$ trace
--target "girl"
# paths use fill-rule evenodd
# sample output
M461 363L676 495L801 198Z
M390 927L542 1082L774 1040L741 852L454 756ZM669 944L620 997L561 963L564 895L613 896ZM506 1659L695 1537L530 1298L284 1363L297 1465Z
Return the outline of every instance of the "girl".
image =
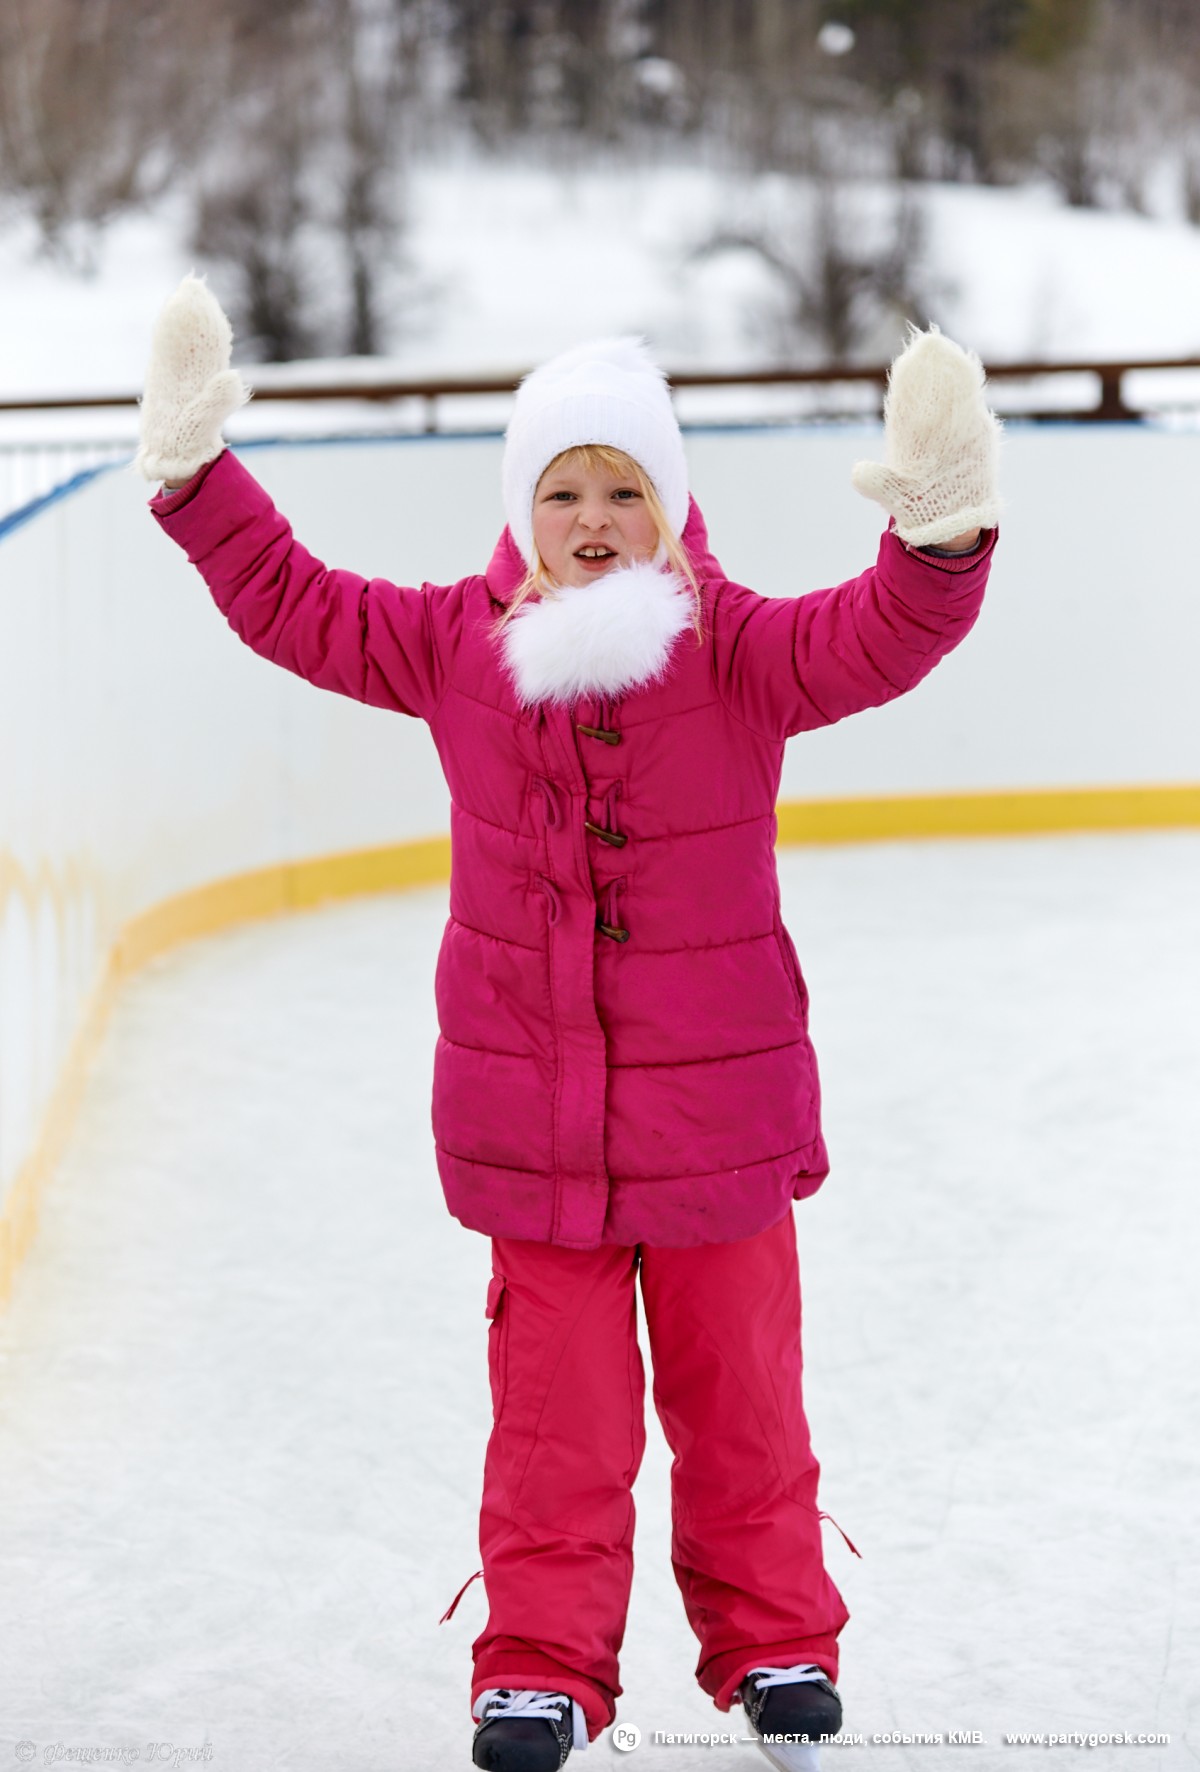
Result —
M978 614L994 540L997 422L986 407L980 364L934 330L914 335L890 374L884 464L858 464L854 483L893 515L875 566L845 584L798 598L765 598L728 580L708 546L665 381L636 339L608 339L565 353L521 383L506 438L502 485L508 524L485 571L444 587L405 588L325 568L296 542L284 517L221 440L220 423L248 395L230 365L230 326L203 283L186 278L159 320L142 411L141 472L166 484L151 508L196 566L240 639L317 686L428 720L453 797L450 914L438 963L433 1130L448 1209L492 1241L489 1360L494 1420L486 1455L480 1537L489 1622L473 1646L474 1765L511 1772L549 1772L613 1721L632 1564L633 1484L644 1449L644 1375L635 1333L639 1274L654 1369L654 1400L672 1451L673 1566L700 1649L696 1678L722 1712L743 1703L767 1755L780 1769L815 1765L815 1741L841 1728L837 1638L849 1615L822 1562L815 1462L802 1403L801 1310L792 1201L814 1193L828 1172L804 978L782 920L774 860L774 808L785 739L905 693L965 636Z

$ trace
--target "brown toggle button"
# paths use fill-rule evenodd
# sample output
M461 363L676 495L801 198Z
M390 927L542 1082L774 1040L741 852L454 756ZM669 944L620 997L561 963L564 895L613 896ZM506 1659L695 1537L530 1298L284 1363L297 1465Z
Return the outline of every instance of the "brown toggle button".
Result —
M627 929L611 926L599 921L597 925L599 933L619 942L626 942L629 938L630 933Z
M584 829L595 835L602 841L612 846L620 848L624 846L628 839L626 834L605 829L590 821L584 820Z
M601 728L597 728L577 723L577 730L583 735L603 742L610 745L619 744L621 736L619 732Z

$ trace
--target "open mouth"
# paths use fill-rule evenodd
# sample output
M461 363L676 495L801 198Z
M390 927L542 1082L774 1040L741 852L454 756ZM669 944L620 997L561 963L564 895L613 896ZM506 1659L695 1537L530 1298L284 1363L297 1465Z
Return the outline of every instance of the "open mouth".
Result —
M601 570L618 557L616 551L602 545L600 546L591 546L577 550L574 556L585 569L594 571Z

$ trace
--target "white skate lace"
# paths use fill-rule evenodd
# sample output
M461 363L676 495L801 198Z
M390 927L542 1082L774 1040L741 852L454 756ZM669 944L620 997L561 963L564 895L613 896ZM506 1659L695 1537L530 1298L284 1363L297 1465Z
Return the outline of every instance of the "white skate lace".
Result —
M570 1705L572 1724L572 1747L581 1750L588 1747L586 1720L581 1704L564 1694L538 1690L488 1689L481 1693L472 1707L472 1716L489 1722L497 1717L537 1717L552 1723L558 1718L564 1705Z
M827 1680L828 1676L822 1668L809 1664L798 1664L790 1668L760 1667L750 1670L745 1679L752 1680L756 1690L765 1690L771 1687L789 1683L805 1683Z

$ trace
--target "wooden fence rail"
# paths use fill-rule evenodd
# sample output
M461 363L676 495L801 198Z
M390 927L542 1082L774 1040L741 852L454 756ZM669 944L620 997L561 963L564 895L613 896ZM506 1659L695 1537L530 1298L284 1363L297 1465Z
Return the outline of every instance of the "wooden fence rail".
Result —
M256 402L366 401L373 404L416 399L425 402L425 430L437 432L441 401L446 398L503 395L513 392L520 375L331 381L296 381L272 385L273 366L255 389ZM1014 416L1064 420L1133 421L1145 416L1126 401L1123 378L1133 372L1200 371L1200 358L1002 363L986 366L991 382L1032 382L1046 377L1091 375L1099 381L1099 400L1084 408L1044 410L1008 408ZM887 367L842 364L804 370L785 366L729 371L683 371L669 376L673 389L767 388L835 386L839 384L872 384L882 392L887 380ZM0 413L70 411L137 406L136 392L0 399ZM1200 386L1192 402L1200 407Z

